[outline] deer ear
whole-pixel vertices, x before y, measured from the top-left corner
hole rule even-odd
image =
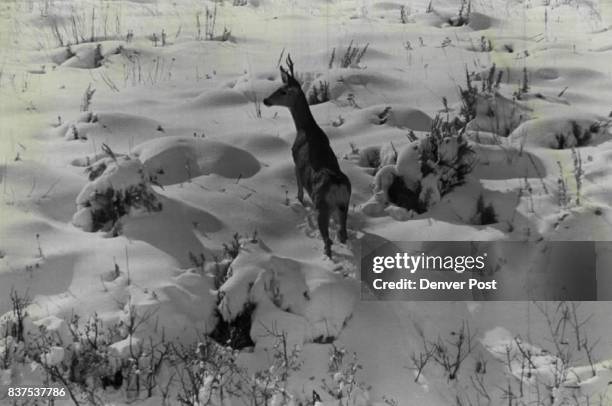
[[[283,69],[283,67],[280,67],[281,78],[283,83],[287,84],[289,79],[289,76],[286,70]]]

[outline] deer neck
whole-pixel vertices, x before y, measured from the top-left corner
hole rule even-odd
[[[305,96],[302,92],[298,97],[295,103],[290,107],[290,111],[297,131],[299,133],[304,132],[307,137],[311,132],[312,129],[319,128],[311,112]]]

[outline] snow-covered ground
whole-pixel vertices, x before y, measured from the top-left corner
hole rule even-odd
[[[0,3],[0,302],[0,341],[0,404],[7,404],[6,387],[43,384],[50,368],[67,366],[91,331],[82,326],[95,315],[94,325],[113,330],[105,342],[106,371],[122,371],[125,382],[79,402],[161,404],[176,361],[165,361],[152,393],[132,393],[126,365],[155,340],[195,346],[208,333],[222,334],[246,324],[246,348],[225,354],[249,372],[268,371],[252,381],[261,390],[263,376],[282,377],[268,400],[226,393],[218,387],[234,387],[227,381],[204,380],[200,386],[200,404],[239,404],[272,404],[527,405],[612,404],[612,320],[609,302],[571,304],[512,302],[379,302],[359,300],[359,252],[385,241],[514,240],[533,242],[535,253],[550,240],[612,240],[612,134],[608,120],[612,107],[612,5],[603,0],[476,0],[462,5],[462,0],[235,0],[5,0]],[[339,244],[333,224],[333,260],[325,257],[313,209],[298,202],[291,148],[296,130],[287,108],[263,106],[262,100],[281,85],[278,66],[289,52],[307,96],[327,82],[329,101],[310,106],[315,119],[326,133],[352,186],[348,244]],[[463,183],[446,191],[440,186],[445,173],[424,175],[414,163],[437,115],[444,120],[462,116],[460,89],[468,89],[466,70],[475,90],[474,109],[464,134],[439,153],[455,156],[461,145],[469,146],[477,160]],[[395,176],[420,189],[421,210],[406,210],[388,202],[387,188]],[[612,300],[611,251],[602,243],[598,248],[598,298]],[[24,324],[26,347],[17,341],[11,297],[30,297]],[[279,336],[288,349],[298,348],[294,369],[277,360]],[[345,49],[367,47],[361,58],[341,67]],[[491,222],[477,209],[479,199],[495,211]],[[533,256],[507,252],[526,269]],[[175,378],[168,402],[175,405],[180,387]],[[49,339],[43,347],[27,350],[28,343],[40,343],[42,334]],[[280,375],[269,365],[292,370]],[[96,388],[96,377],[83,385]],[[421,374],[414,367],[425,358]]]

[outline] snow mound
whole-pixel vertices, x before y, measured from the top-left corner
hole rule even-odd
[[[260,348],[273,348],[278,342],[278,334],[284,334],[285,336],[288,348],[302,347],[304,343],[311,342],[313,338],[308,320],[302,316],[280,310],[269,302],[262,302],[255,310],[252,315],[252,323],[250,331],[251,340]]]
[[[479,179],[513,179],[526,177],[533,178],[546,176],[547,170],[539,157],[529,152],[520,149],[510,144],[508,139],[498,137],[497,144],[488,144],[486,139],[484,144],[478,142],[480,135],[470,138],[475,141],[472,145],[474,150],[481,159],[479,161],[473,172],[474,176]]]
[[[336,68],[324,73],[299,73],[302,75],[303,87],[307,96],[310,97],[314,86],[320,88],[321,84],[325,83],[329,86],[328,93],[330,100],[337,100],[348,96],[361,88],[366,89],[372,93],[388,91],[394,89],[401,85],[397,80],[383,73],[356,68]]]
[[[232,274],[219,290],[220,302],[218,307],[221,317],[228,322],[235,320],[250,306],[255,306],[251,319],[250,337],[257,346],[271,344],[276,340],[272,333],[287,333],[291,342],[300,345],[318,339],[336,338],[351,315],[359,294],[358,283],[322,268],[316,264],[276,256],[264,249],[261,245],[246,242],[241,252],[232,264]]]
[[[473,31],[481,31],[496,27],[500,24],[500,20],[497,19],[488,15],[473,11],[466,15],[464,9],[464,13],[460,18],[457,8],[440,8],[434,7],[433,11],[428,13],[421,13],[414,16],[416,21],[424,25],[438,28],[442,28],[463,26],[468,27]]]
[[[468,27],[475,31],[486,30],[495,27],[501,22],[495,18],[481,13],[475,12],[471,12],[469,16],[469,20]]]
[[[248,101],[244,94],[233,89],[218,89],[207,91],[191,100],[189,103],[190,106],[196,108],[225,107],[238,105],[247,103]]]
[[[416,131],[430,131],[433,121],[430,116],[418,109],[409,106],[392,104],[386,105],[378,104],[355,111],[346,117],[346,123],[341,126],[346,132],[357,131],[363,131],[363,127],[372,125],[381,126],[386,125],[402,129],[408,129]]]
[[[559,78],[560,76],[559,70],[554,68],[548,67],[541,67],[543,68],[539,68],[534,72],[535,76],[541,79],[548,80],[553,80]]]
[[[603,402],[612,400],[612,395],[609,390],[612,380],[612,360],[608,360],[591,366],[576,367],[570,368],[567,379],[557,391],[555,398],[559,400],[557,404],[561,405],[565,401],[584,398],[589,399],[595,398],[602,399]],[[593,368],[595,371],[595,376],[593,376]]]
[[[248,178],[256,174],[260,168],[260,164],[255,157],[246,151],[221,142],[191,137],[164,137],[149,141],[138,146],[133,151],[143,164],[145,169],[150,173],[156,173],[158,182],[163,185],[180,183],[202,175],[216,174],[228,178]]]
[[[479,93],[476,97],[476,105],[475,109],[476,117],[468,123],[467,130],[476,131],[482,131],[495,133],[501,136],[507,136],[523,122],[531,117],[530,109],[515,100],[511,100],[496,92],[492,94],[488,93]]]
[[[108,349],[109,356],[111,360],[116,361],[119,365],[120,361],[124,361],[132,357],[132,354],[138,354],[142,345],[142,340],[136,337],[129,336],[124,339],[115,343],[111,344]]]
[[[524,145],[534,146],[555,149],[562,149],[592,145],[597,145],[612,138],[607,130],[607,121],[602,117],[588,113],[574,113],[570,115],[566,114],[558,114],[527,121],[515,129],[510,136],[511,140]]]
[[[390,109],[388,118],[386,122],[388,125],[401,128],[407,128],[416,131],[428,131],[431,127],[433,121],[429,115],[418,109],[406,106],[398,105],[390,105]]]
[[[72,140],[85,140],[88,138],[88,134],[99,125],[97,115],[91,112],[83,112],[75,119],[64,123],[52,129],[51,132],[54,136],[61,137],[69,141]]]
[[[189,270],[154,288],[145,290],[134,287],[129,288],[130,302],[124,310],[122,317],[127,320],[131,314],[145,321],[137,336],[144,339],[160,331],[164,331],[169,337],[186,343],[196,339],[198,332],[207,333],[213,330],[217,322],[215,311],[217,296],[214,292],[214,282],[212,277],[193,270]]]
[[[125,52],[125,42],[114,39],[111,39],[109,35],[107,40],[68,45],[64,47],[56,48],[48,51],[48,55],[52,62],[60,66],[81,69],[93,69],[99,67],[107,57]]]
[[[46,133],[56,137],[62,137],[68,141],[77,140],[87,140],[93,138],[97,141],[101,141],[107,144],[112,148],[118,150],[127,150],[133,145],[155,138],[162,136],[164,132],[162,125],[158,122],[152,119],[136,115],[113,112],[104,112],[100,113],[84,112],[74,119],[63,122],[62,124],[51,129]]]
[[[338,279],[334,280],[323,279],[310,281],[310,299],[307,303],[304,316],[310,321],[310,333],[314,339],[327,339],[330,337],[337,337],[343,328],[348,318],[353,313],[353,308],[357,300],[356,289],[356,283],[351,283],[347,280]]]
[[[73,51],[67,49],[65,56],[71,56],[59,65],[65,67],[84,69],[94,69],[99,67],[102,65],[104,58],[102,46],[101,44],[87,44],[77,48]]]
[[[233,85],[233,90],[242,94],[249,102],[261,101],[268,96],[282,84],[276,80],[278,76],[278,72],[273,73],[269,72],[263,72],[258,74],[247,74],[239,78]]]
[[[529,383],[534,384],[537,382],[544,382],[553,387],[554,381],[555,368],[562,364],[562,360],[545,350],[524,341],[519,336],[514,336],[507,330],[501,327],[498,327],[486,333],[481,341],[484,347],[498,360],[503,361],[510,359],[508,364],[509,372],[518,379],[522,379]],[[524,364],[525,360],[523,354],[530,354],[530,375],[526,377],[524,371]]]

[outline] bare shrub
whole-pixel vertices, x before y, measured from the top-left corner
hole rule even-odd
[[[82,99],[80,107],[80,111],[83,112],[88,112],[90,109],[91,104],[93,96],[96,90],[92,88],[92,84],[90,83],[84,93],[82,97]]]
[[[494,206],[490,203],[486,204],[482,193],[478,198],[476,204],[476,212],[472,219],[471,223],[475,225],[486,225],[493,224],[497,223],[497,215]]]
[[[310,91],[308,93],[308,105],[314,105],[318,104],[323,103],[330,100],[329,87],[329,82],[325,81],[319,81],[312,84]]]
[[[337,65],[341,68],[354,68],[358,67],[368,48],[369,44],[368,42],[363,46],[358,45],[354,45],[354,41],[352,39],[351,41],[339,60]],[[336,58],[336,48],[333,48],[328,65],[330,69],[333,65]]]
[[[488,71],[486,76],[483,75],[480,88],[474,84],[474,79],[476,76],[473,72],[469,72],[466,67],[466,88],[459,86],[459,94],[461,98],[462,104],[460,111],[460,117],[462,118],[464,125],[476,118],[476,112],[479,95],[490,95],[497,91],[500,87],[503,76],[503,70],[496,70],[496,65],[492,64]]]
[[[448,21],[451,26],[460,27],[468,24],[470,19],[471,11],[471,0],[461,0],[460,8],[457,15],[453,17]]]
[[[201,14],[200,12],[196,13],[196,40],[221,41],[223,42],[231,39],[231,31],[228,27],[224,26],[221,34],[217,35],[218,2],[215,2],[213,8],[206,7],[204,13],[204,35],[202,35],[202,27]]]
[[[63,47],[67,45],[109,40],[114,39],[123,38],[121,23],[122,17],[120,8],[116,9],[115,13],[111,15],[111,8],[105,7],[98,9],[95,6],[91,8],[91,12],[84,9],[80,10],[75,6],[71,6],[70,15],[66,21],[50,15],[45,15],[45,18],[49,20],[48,28],[51,32],[51,36],[55,41],[58,46]]]
[[[328,368],[330,379],[322,379],[322,389],[330,396],[334,399],[339,401],[338,405],[348,404],[352,399],[354,402],[354,397],[357,392],[365,393],[367,390],[366,384],[358,379],[358,374],[363,368],[354,352],[348,360],[346,356],[348,352],[343,348],[339,348],[332,344],[330,352]]]

